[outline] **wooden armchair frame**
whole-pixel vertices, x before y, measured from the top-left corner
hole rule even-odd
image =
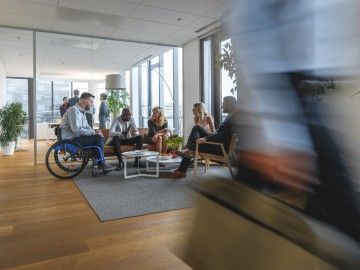
[[[228,168],[232,177],[233,178],[234,178],[234,174],[232,170],[229,158],[229,156],[233,153],[235,145],[236,139],[233,135],[230,144],[228,153],[227,151],[226,153],[223,143],[209,142],[204,142],[204,144],[208,144],[216,146],[220,146],[222,154],[223,155],[217,155],[204,152],[199,152],[199,145],[197,142],[196,145],[194,159],[194,177],[198,176],[197,175],[197,168],[198,160],[202,158],[205,162],[205,174],[209,168],[210,164],[210,161],[221,162],[225,164]]]

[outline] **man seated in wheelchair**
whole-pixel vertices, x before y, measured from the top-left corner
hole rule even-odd
[[[105,171],[110,171],[116,168],[105,163],[105,161],[103,157],[104,141],[103,135],[100,130],[93,130],[88,123],[85,113],[88,110],[93,106],[94,97],[91,93],[84,92],[80,97],[79,102],[73,106],[68,109],[64,115],[60,126],[61,130],[61,136],[62,140],[70,139],[78,143],[83,147],[94,146],[93,151],[97,147],[101,150],[101,154],[99,151],[94,151],[94,155],[96,156],[100,166]]]

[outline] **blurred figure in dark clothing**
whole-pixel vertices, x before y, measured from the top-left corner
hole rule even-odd
[[[350,108],[337,97],[344,93],[331,94],[326,102],[320,103],[312,98],[318,94],[311,91],[311,83],[321,78],[348,81],[353,78],[358,70],[353,59],[357,59],[358,38],[353,26],[357,21],[358,3],[352,0],[315,1],[281,0],[244,0],[236,2],[229,26],[234,50],[242,77],[238,98],[242,116],[236,125],[239,135],[240,165],[238,179],[261,190],[268,183],[306,195],[308,199],[304,210],[307,214],[332,224],[360,242],[360,225],[359,194],[355,188],[358,175],[352,164],[360,160],[358,156],[350,151],[348,147],[351,129],[339,129],[345,124],[338,120],[351,118]],[[331,100],[337,101],[335,107]]]

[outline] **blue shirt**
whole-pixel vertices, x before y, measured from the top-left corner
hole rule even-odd
[[[66,111],[62,119],[62,122],[60,126],[61,128],[61,134],[63,139],[72,139],[76,137],[85,136],[95,135],[96,133],[89,125],[86,117],[85,112],[79,105],[78,103],[77,103]]]

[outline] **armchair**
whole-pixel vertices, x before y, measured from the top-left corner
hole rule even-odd
[[[221,149],[222,154],[218,155],[208,153],[204,152],[199,152],[199,145],[197,142],[196,145],[194,159],[194,177],[198,176],[197,175],[197,170],[198,160],[200,159],[204,160],[205,164],[205,173],[206,173],[210,166],[210,161],[220,162],[226,165],[228,168],[232,177],[233,178],[234,178],[234,174],[231,167],[229,157],[233,152],[235,147],[236,138],[233,136],[230,143],[229,149],[226,153],[224,145],[222,143],[210,142],[205,142],[204,144],[214,145],[214,147],[218,145]]]

